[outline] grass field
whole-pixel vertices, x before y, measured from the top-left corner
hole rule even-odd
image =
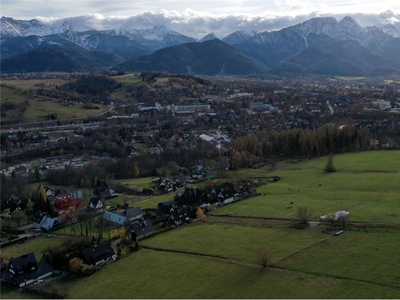
[[[398,254],[400,251],[400,232],[395,230],[377,229],[368,229],[365,231],[347,231],[342,235],[325,241],[313,247],[298,253],[282,261],[278,265],[281,267],[308,273],[319,274],[377,283],[400,288],[400,274],[398,268],[400,265],[400,257]]]
[[[271,250],[273,257],[273,261],[277,261],[297,251],[301,250],[322,240],[331,237],[321,233],[321,228],[315,228],[308,230],[299,230],[287,228],[258,228],[230,225],[225,225],[201,223],[188,225],[177,230],[170,231],[154,238],[143,241],[140,244],[159,248],[179,250],[206,254],[223,256],[253,264],[257,264],[256,253],[260,248],[267,247]]]
[[[264,170],[242,170],[239,175],[243,176],[249,174],[255,178],[265,178],[269,176],[278,176],[282,177],[281,181],[264,185],[257,188],[257,192],[262,195],[245,200],[233,205],[226,206],[215,211],[214,214],[232,214],[261,217],[282,218],[293,218],[297,206],[306,205],[314,209],[314,220],[317,220],[319,216],[339,210],[348,210],[352,221],[391,223],[400,224],[400,206],[398,202],[398,196],[400,192],[400,164],[396,163],[400,161],[400,151],[377,151],[353,154],[339,155],[334,158],[334,162],[337,172],[333,173],[326,173],[322,171],[328,159],[324,158],[296,163],[280,163],[278,170],[272,172]]]
[[[19,291],[11,287],[5,285],[1,285],[1,290],[0,295],[1,293],[1,299],[46,299],[44,296],[42,297],[38,295],[30,293],[22,292]]]
[[[82,280],[69,290],[69,298],[81,298],[100,299],[111,298],[115,299],[128,298],[149,299],[153,298],[208,299],[229,298],[233,299],[248,298],[369,298],[392,298],[398,296],[398,289],[361,282],[321,276],[306,275],[303,280],[299,280],[299,276],[304,276],[304,273],[275,269],[265,272],[258,267],[239,265],[218,260],[179,254],[160,252],[148,250],[141,250],[133,255],[106,266],[100,272]]]
[[[51,89],[57,85],[61,85],[67,81],[59,79],[50,80],[33,80],[3,81],[7,86],[0,86],[1,96],[1,103],[14,103],[18,105],[26,102],[26,110],[22,112],[20,107],[10,110],[5,110],[6,116],[2,117],[2,121],[7,121],[17,119],[22,120],[25,122],[38,122],[47,120],[48,114],[56,113],[59,120],[79,117],[85,117],[103,112],[106,108],[99,105],[101,109],[87,109],[80,105],[67,106],[63,105],[61,100],[53,99],[48,99],[44,97],[37,97],[34,91],[32,97],[28,94],[30,89],[35,90],[40,88]]]
[[[116,181],[123,185],[130,185],[137,186],[145,188],[149,188],[151,186],[152,182],[152,178],[150,177],[145,177],[143,178],[126,179],[116,180]]]
[[[59,238],[54,236],[50,238],[43,236],[31,239],[22,244],[18,244],[6,247],[1,249],[1,256],[5,259],[9,259],[12,257],[16,257],[33,252],[34,252],[36,259],[40,261],[41,257],[41,252],[49,247],[52,247],[61,244],[66,240],[63,238]]]

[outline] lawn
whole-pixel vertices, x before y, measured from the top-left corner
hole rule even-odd
[[[66,238],[59,238],[54,236],[50,238],[46,236],[40,236],[36,238],[31,238],[31,239],[22,244],[18,244],[9,246],[1,249],[1,256],[5,259],[9,259],[12,257],[16,257],[33,252],[34,252],[36,258],[39,262],[41,258],[41,252],[49,247],[52,247],[60,244],[64,242]]]
[[[399,290],[383,286],[354,281],[304,274],[286,270],[272,269],[268,271],[263,271],[258,267],[239,265],[218,260],[173,253],[160,252],[148,250],[142,250],[116,262],[103,267],[101,271],[75,284],[69,291],[69,297],[84,299],[108,298],[119,299],[126,298],[135,299],[172,298],[189,299],[193,298],[202,299],[208,299],[229,298],[233,299],[256,298],[385,298],[397,298]],[[304,276],[303,280],[299,280],[299,276]]]
[[[287,228],[259,228],[230,225],[225,225],[201,223],[191,224],[168,232],[151,239],[145,240],[140,244],[159,248],[181,250],[205,254],[217,255],[239,260],[252,264],[257,264],[256,255],[257,250],[264,247],[268,247],[272,253],[273,261],[278,261],[297,251],[301,250],[322,240],[331,237],[321,233],[321,228],[315,228],[307,230],[299,230]]]
[[[5,285],[1,285],[1,290],[0,295],[1,293],[1,299],[46,299],[44,296],[42,297],[38,295],[30,293],[24,292],[19,291],[9,286]]]
[[[346,231],[340,236],[325,241],[313,247],[298,253],[282,261],[278,265],[281,267],[299,271],[327,276],[333,276],[350,279],[376,283],[400,288],[400,273],[398,267],[400,264],[400,257],[398,254],[400,251],[400,232],[395,230],[383,229],[368,229],[364,231]]]

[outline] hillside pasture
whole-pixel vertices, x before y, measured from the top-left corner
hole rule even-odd
[[[106,266],[100,272],[81,280],[69,290],[69,297],[76,299],[106,299],[140,298],[155,299],[175,298],[180,299],[200,299],[289,298],[383,298],[395,296],[398,290],[383,286],[320,276],[307,275],[306,280],[299,280],[300,273],[276,269],[264,273],[259,267],[239,265],[218,260],[179,254],[142,250],[133,255]]]
[[[398,254],[400,250],[400,233],[398,230],[382,229],[373,229],[370,228],[357,231],[346,231],[341,235],[324,241],[316,245],[279,262],[277,266],[288,269],[325,276],[332,276],[341,278],[375,283],[393,287],[400,289],[400,275],[397,268],[400,264],[400,257]]]
[[[300,162],[294,164],[288,163],[282,164],[279,170],[272,172],[265,171],[268,176],[280,176],[282,180],[272,183],[268,183],[257,188],[257,192],[261,195],[218,209],[212,213],[217,215],[230,214],[259,217],[278,218],[293,218],[295,211],[298,206],[306,205],[314,209],[314,215],[313,220],[317,220],[319,216],[341,210],[346,210],[350,212],[351,221],[400,224],[400,209],[397,196],[400,192],[400,173],[396,170],[400,168],[394,161],[400,161],[400,151],[379,151],[342,155],[335,157],[334,164],[338,171],[334,173],[326,173],[322,171],[327,158]]]
[[[141,250],[121,260],[103,267],[101,271],[74,284],[69,291],[69,298],[78,299],[121,299],[125,298],[148,299],[158,298],[197,299],[242,299],[255,298],[259,299],[274,298],[392,298],[398,295],[398,289],[361,282],[307,274],[303,280],[298,279],[305,274],[296,272],[277,269],[272,269],[267,272],[262,271],[260,267],[248,266],[235,264],[220,260],[173,253],[161,252],[149,250]]]
[[[299,230],[287,228],[259,228],[231,225],[207,224],[207,222],[188,225],[172,231],[167,232],[154,238],[143,241],[142,245],[165,249],[179,250],[204,254],[221,256],[255,265],[257,264],[256,253],[260,248],[267,247],[271,250],[273,257],[273,261],[277,261],[297,251],[301,250],[329,237],[325,234],[321,233],[320,228],[314,228],[307,230]]]
[[[51,114],[56,113],[59,120],[67,119],[71,118],[91,116],[103,112],[106,108],[101,105],[97,105],[100,109],[89,109],[85,108],[81,105],[75,104],[70,106],[63,103],[62,99],[49,99],[45,97],[38,97],[36,94],[36,90],[40,89],[51,90],[55,89],[56,85],[60,86],[68,81],[61,79],[49,79],[47,80],[6,80],[2,81],[1,90],[1,104],[8,103],[12,103],[16,105],[16,109],[5,110],[6,115],[1,120],[5,122],[15,120],[17,119],[24,122],[38,122],[48,120],[48,115]]]

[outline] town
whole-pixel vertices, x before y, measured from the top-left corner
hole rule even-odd
[[[347,153],[377,153],[382,150],[397,154],[400,146],[400,78],[312,76],[279,77],[208,77],[154,73],[128,74],[112,71],[95,74],[41,73],[2,75],[1,125],[1,258],[2,284],[9,289],[6,296],[29,294],[45,298],[67,298],[71,295],[63,280],[71,286],[82,278],[102,273],[104,266],[128,259],[144,249],[165,249],[153,241],[170,233],[205,223],[215,226],[231,222],[238,215],[238,222],[248,219],[259,227],[308,228],[311,216],[303,205],[297,213],[289,211],[297,205],[296,198],[285,198],[284,214],[269,214],[269,218],[229,212],[230,207],[238,207],[257,199],[267,199],[271,189],[279,188],[289,169],[313,159],[331,157]],[[347,211],[343,216],[340,204],[321,209],[319,222],[338,234],[349,223]],[[18,250],[11,254],[7,249],[41,241],[26,253]],[[301,193],[303,188],[286,184],[284,193]],[[314,185],[321,190],[328,184],[318,174]],[[212,253],[217,259],[229,259],[221,253]],[[189,249],[185,253],[198,255],[201,251]],[[326,239],[325,231],[317,239]]]

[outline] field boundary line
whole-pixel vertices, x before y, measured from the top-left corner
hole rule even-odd
[[[198,256],[208,258],[217,259],[222,260],[226,262],[235,264],[240,265],[249,266],[256,267],[254,266],[260,267],[257,265],[251,264],[241,260],[224,256],[219,255],[207,254],[196,252],[182,250],[172,249],[168,249],[156,247],[140,245],[140,248],[156,251],[165,252],[175,253],[189,255],[194,256]]]
[[[386,194],[387,192],[387,190],[382,190],[371,197],[363,201],[352,205],[347,208],[347,210],[351,210],[349,209],[354,208],[360,206],[377,199],[382,196]]]
[[[350,281],[365,283],[370,284],[387,287],[395,289],[400,290],[400,287],[396,286],[389,285],[387,284],[369,281],[367,280],[357,279],[349,277],[340,276],[336,275],[326,274],[316,272],[297,270],[299,269],[294,269],[287,267],[274,266],[276,265],[270,267],[272,268],[296,272],[312,275],[317,276],[321,276],[329,278],[333,278],[343,280],[352,280]]]
[[[331,235],[326,238],[310,245],[302,249],[296,251],[292,253],[285,257],[284,257],[273,263],[273,266],[275,266],[275,264],[283,261],[301,252],[311,248],[315,246],[324,242],[325,242],[333,237],[333,235]]]
[[[246,216],[241,215],[223,214],[219,215],[215,215],[211,213],[207,213],[206,216],[217,217],[237,218],[253,219],[264,220],[268,220],[287,221],[292,221],[296,219],[284,218],[280,218],[264,217]]]

